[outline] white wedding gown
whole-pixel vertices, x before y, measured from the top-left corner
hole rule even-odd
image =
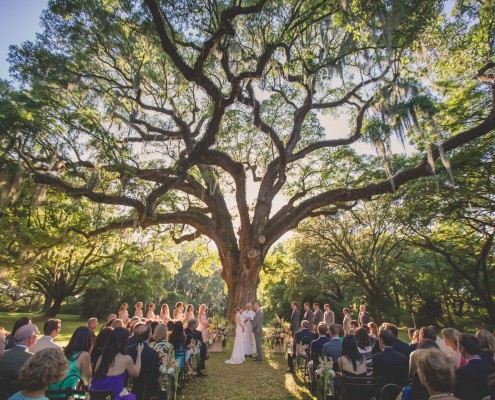
[[[240,313],[236,313],[236,330],[233,351],[230,359],[225,361],[226,363],[231,364],[239,364],[244,362],[245,358],[243,345],[244,337],[244,324],[242,323]]]

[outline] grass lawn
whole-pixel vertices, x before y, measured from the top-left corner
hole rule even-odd
[[[66,345],[76,328],[80,326],[87,326],[87,320],[79,318],[79,316],[60,314],[55,317],[62,320],[62,328],[60,334],[53,340],[61,345]],[[44,322],[48,319],[41,314],[11,313],[0,312],[0,326],[3,327],[10,332],[16,320],[24,316],[30,316],[34,324],[36,324],[42,335],[43,334],[42,330]]]
[[[302,375],[286,373],[287,362],[284,356],[265,349],[265,360],[261,362],[254,362],[248,359],[241,365],[227,365],[224,361],[230,357],[233,342],[229,341],[227,348],[223,353],[210,353],[210,357],[206,364],[207,378],[193,378],[180,395],[177,396],[179,400],[206,399],[239,400],[250,399],[282,400],[297,399],[306,400],[313,399],[302,379]]]

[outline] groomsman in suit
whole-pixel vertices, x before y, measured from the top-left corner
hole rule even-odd
[[[261,305],[260,302],[255,302],[254,307],[255,315],[252,322],[253,331],[255,339],[256,348],[257,356],[253,361],[263,361],[262,338],[262,325],[263,317],[261,309]]]
[[[323,322],[323,313],[320,309],[319,307],[319,303],[314,303],[313,306],[314,311],[313,316],[313,328],[316,332],[318,326],[320,322]]]
[[[324,321],[327,325],[328,327],[333,324],[335,323],[335,317],[334,312],[330,310],[330,308],[329,304],[325,304],[324,307],[325,310],[324,315]]]
[[[313,313],[310,308],[310,303],[305,301],[304,306],[305,311],[304,315],[303,320],[307,320],[310,324],[310,330],[312,330],[313,318]]]
[[[361,305],[360,307],[360,311],[358,320],[359,322],[359,326],[367,325],[370,321],[370,316],[368,312],[366,310],[366,305]]]
[[[290,320],[290,331],[292,335],[293,336],[299,328],[299,319],[298,302],[294,300],[291,304],[291,306],[292,312]]]

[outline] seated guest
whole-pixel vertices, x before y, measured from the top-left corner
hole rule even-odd
[[[453,367],[456,369],[466,364],[466,360],[462,358],[458,348],[458,340],[460,333],[458,330],[451,328],[446,328],[441,331],[445,344],[451,351],[447,356]]]
[[[87,323],[88,328],[96,334],[96,330],[98,323],[98,319],[95,317],[93,317],[88,319],[88,325]]]
[[[189,374],[192,375],[194,371],[193,371],[188,362],[189,358],[189,354],[186,350],[185,346],[186,340],[186,334],[185,336],[183,325],[181,321],[175,321],[173,329],[169,337],[169,341],[174,347],[175,357],[179,362],[180,369],[187,368]],[[182,357],[180,354],[182,351],[184,354]]]
[[[197,375],[193,370],[191,366],[190,359],[190,350],[189,348],[193,340],[198,341],[198,337],[195,333],[197,322],[197,320],[193,319],[189,321],[184,333],[186,337],[185,346],[186,350],[185,359],[189,375]],[[198,364],[198,372],[202,369]],[[199,377],[204,376],[200,372]]]
[[[20,327],[26,325],[31,324],[31,319],[28,317],[22,317],[15,321],[12,330],[10,334],[6,336],[5,346],[5,350],[8,350],[12,348],[16,345],[15,340],[14,341],[15,334]]]
[[[398,385],[402,387],[406,385],[408,376],[408,359],[402,354],[396,351],[393,347],[396,338],[390,329],[383,329],[379,335],[379,341],[382,351],[374,355],[372,360],[373,366],[372,376],[377,377],[382,379],[381,384],[377,386],[378,394],[383,385],[391,383]]]
[[[197,329],[199,325],[198,320],[194,318],[189,321],[188,327],[185,331],[186,337],[186,349],[190,342],[188,344],[187,337],[191,336],[200,346],[200,361],[197,367],[197,375],[202,376],[207,376],[202,370],[206,369],[205,365],[207,353],[206,343],[203,340],[202,332]]]
[[[8,334],[3,327],[0,327],[0,358],[2,357],[5,350],[6,336],[8,336]]]
[[[427,328],[430,328],[434,333],[435,331],[435,340],[441,351],[444,352],[445,355],[447,355],[451,353],[451,349],[446,346],[444,341],[442,339],[438,334],[437,332],[437,328],[434,326],[430,326]]]
[[[339,370],[345,375],[354,376],[367,376],[367,368],[366,361],[362,354],[359,353],[356,343],[355,336],[349,335],[343,338],[342,345],[342,355],[338,358],[337,362]]]
[[[5,351],[3,356],[0,360],[0,376],[3,380],[4,386],[4,390],[8,397],[20,390],[18,381],[20,369],[25,362],[34,355],[28,350],[33,347],[36,342],[36,338],[39,333],[37,326],[33,324],[28,324],[19,327],[16,331],[14,338],[16,345],[12,348]]]
[[[371,375],[372,369],[372,357],[373,355],[371,349],[371,340],[366,329],[365,330],[364,326],[356,329],[354,337],[355,337],[357,347],[357,351],[365,358],[367,370],[368,375]]]
[[[115,329],[115,328],[119,328],[124,327],[123,321],[119,319],[113,319],[110,324],[110,328],[111,327]]]
[[[479,329],[475,335],[480,345],[481,351],[479,355],[482,360],[489,365],[495,368],[495,362],[494,358],[495,348],[495,339],[492,333],[484,329]]]
[[[117,315],[112,313],[113,314],[109,314],[107,321],[104,326],[105,327],[111,327],[112,323],[113,320],[117,319]]]
[[[151,334],[151,326],[146,323],[135,328],[134,332],[137,336],[137,342],[144,345],[141,356],[141,369],[139,374],[137,377],[133,377],[133,392],[136,394],[137,400],[146,400],[153,396],[158,394],[159,390],[159,385],[158,381],[159,373],[160,361],[158,353],[150,347],[149,342]],[[127,351],[134,361],[136,362],[138,355],[138,344],[135,344],[128,347]]]
[[[369,334],[370,338],[377,340],[378,340],[378,327],[375,322],[370,322],[366,325],[369,327]]]
[[[349,324],[350,326],[350,328],[347,334],[350,335],[354,335],[355,330],[359,327],[359,322],[356,320],[351,320]]]
[[[126,386],[128,376],[132,378],[139,376],[141,368],[141,354],[145,345],[141,344],[137,345],[137,355],[135,363],[131,357],[127,354],[127,343],[128,333],[125,328],[116,328],[111,332],[106,344],[103,349],[102,354],[97,363],[95,373],[91,383],[90,389],[95,390],[113,390],[115,400],[136,400],[136,394],[124,394],[123,390]]]
[[[173,354],[174,348],[172,344],[167,341],[168,333],[167,326],[163,324],[159,324],[154,331],[153,336],[154,341],[149,346],[159,354],[160,360],[164,354]]]
[[[92,376],[95,372],[97,362],[102,353],[104,347],[108,338],[113,330],[113,328],[109,327],[104,327],[99,333],[96,337],[90,356],[91,356],[91,364]]]
[[[393,346],[396,351],[402,354],[407,358],[409,358],[409,357],[411,350],[410,346],[406,343],[400,340],[398,336],[399,336],[399,331],[397,327],[393,324],[387,323],[384,328],[389,330],[394,334],[395,338],[394,344]]]
[[[61,349],[60,346],[54,343],[53,339],[58,336],[61,328],[61,319],[48,319],[44,324],[43,328],[44,336],[38,339],[36,343],[30,350],[33,354],[37,352],[46,348],[52,348]]]
[[[455,372],[456,378],[456,382],[454,394],[462,400],[478,400],[489,394],[487,382],[489,375],[495,373],[495,369],[483,361],[479,356],[481,349],[478,341],[474,335],[462,333],[459,337],[459,350],[461,354],[467,361],[466,365],[458,368]]]
[[[68,361],[69,368],[66,375],[62,380],[52,384],[50,387],[51,390],[60,390],[68,388],[76,389],[80,376],[87,385],[89,383],[91,376],[91,358],[89,353],[91,352],[93,338],[91,330],[86,326],[83,327],[78,327],[74,332],[68,344],[64,349],[64,353]]]
[[[313,376],[312,372],[316,369],[319,362],[319,358],[322,354],[323,350],[323,346],[328,342],[330,342],[331,339],[327,337],[328,328],[324,322],[320,322],[317,327],[317,331],[319,336],[318,339],[312,341],[310,348],[310,356],[311,360],[308,364],[309,377],[311,381]]]
[[[301,329],[294,334],[292,358],[290,355],[288,358],[288,367],[287,372],[294,372],[294,360],[296,353],[297,349],[297,345],[311,345],[313,338],[313,334],[309,328],[310,324],[306,319],[301,322]],[[309,354],[309,347],[307,351]]]
[[[445,355],[441,350],[433,349],[425,350],[421,349],[416,352],[415,356],[418,368],[418,374],[421,382],[427,389],[430,399],[436,398],[440,398],[448,400],[459,400],[458,398],[453,396],[451,393],[454,387],[455,378],[452,366]]]
[[[340,325],[336,324],[332,324],[329,328],[330,340],[323,345],[322,351],[322,355],[332,358],[334,365],[334,369],[338,370],[337,363],[337,359],[341,356],[342,350],[342,342],[339,337],[340,329]]]
[[[410,341],[409,345],[410,349],[410,353],[411,352],[417,349],[419,341],[419,338],[415,337],[414,334],[415,333],[417,329],[415,328],[408,328],[408,337]]]
[[[60,347],[58,349],[50,347],[39,351],[30,358],[21,368],[19,374],[19,382],[23,390],[16,393],[9,398],[9,400],[24,400],[28,399],[39,400],[46,400],[45,392],[50,384],[61,379],[66,373],[68,365],[65,357]]]
[[[412,352],[410,359],[410,370],[409,375],[412,381],[411,386],[410,400],[420,400],[429,398],[428,389],[421,383],[417,370],[417,357],[416,352]],[[440,350],[436,342],[430,339],[425,339],[418,344],[418,349],[425,350],[432,349],[436,350]]]

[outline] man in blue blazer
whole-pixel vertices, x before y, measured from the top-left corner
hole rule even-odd
[[[311,345],[313,338],[313,333],[309,330],[310,322],[304,319],[301,323],[301,330],[297,331],[294,335],[293,346],[293,356],[288,356],[288,367],[287,372],[294,372],[294,360],[296,353],[297,348],[297,344],[306,345]],[[309,347],[308,350],[309,352]]]
[[[323,347],[326,343],[330,341],[330,338],[327,336],[328,328],[324,322],[320,322],[317,327],[317,331],[319,336],[318,339],[312,341],[311,343],[310,352],[311,356],[311,360],[308,365],[308,369],[310,380],[312,380],[313,372],[317,367],[319,360],[319,356],[322,356]]]
[[[487,379],[490,375],[495,373],[495,369],[483,361],[479,356],[481,349],[478,341],[476,337],[470,334],[463,333],[459,337],[459,350],[462,356],[468,361],[467,364],[455,370],[456,380],[456,385],[454,391],[454,395],[462,400],[479,400],[489,395]]]
[[[374,355],[372,359],[373,370],[371,374],[375,377],[382,378],[382,382],[377,387],[377,393],[379,393],[383,385],[391,383],[398,385],[401,387],[405,386],[407,383],[409,364],[408,359],[402,354],[396,351],[393,347],[396,338],[390,329],[385,329],[380,332],[379,336],[380,346],[382,351]]]
[[[337,359],[341,356],[342,352],[342,343],[339,337],[340,327],[338,324],[333,324],[329,326],[330,340],[323,347],[322,353],[324,356],[331,357],[334,364],[334,369],[338,371],[337,364]]]

